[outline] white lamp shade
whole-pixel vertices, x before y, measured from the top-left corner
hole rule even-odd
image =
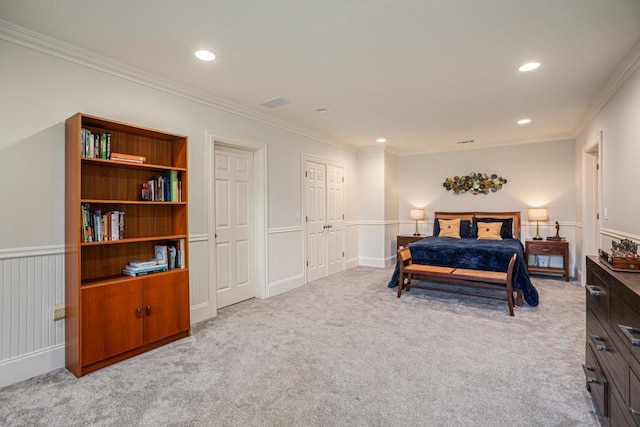
[[[528,211],[528,219],[531,221],[544,221],[548,220],[548,212],[547,208],[529,208]]]
[[[424,209],[411,209],[410,212],[410,219],[413,220],[423,220],[425,217],[425,213]]]

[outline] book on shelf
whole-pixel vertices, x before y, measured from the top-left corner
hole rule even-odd
[[[120,161],[124,161],[136,163],[143,163],[147,160],[145,156],[134,155],[114,152],[112,152],[111,155],[111,160]]]
[[[130,267],[138,268],[142,268],[147,267],[159,265],[166,265],[166,261],[161,259],[146,259],[142,260],[138,260],[130,261],[129,264]]]
[[[91,211],[90,204],[86,203],[81,203],[81,241],[85,243],[94,242],[99,242],[113,240],[120,240],[125,238],[125,212],[121,211],[115,211],[102,212],[100,209]]]
[[[177,171],[173,170],[165,175],[155,175],[146,182],[141,184],[141,200],[173,202],[178,202],[182,201],[182,187],[181,174]]]
[[[89,158],[96,158],[109,159],[111,155],[111,133],[108,132],[104,133],[97,133],[85,128],[81,128],[80,147],[82,157]]]
[[[184,239],[177,239],[175,240],[169,240],[163,245],[155,245],[154,248],[156,259],[161,260],[167,265],[168,269],[176,269],[185,268],[185,246]]]
[[[143,267],[132,267],[128,265],[123,268],[122,273],[129,276],[137,276],[156,272],[167,271],[167,265],[163,264],[158,264],[158,265]]]

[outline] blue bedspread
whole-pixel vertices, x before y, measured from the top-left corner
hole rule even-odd
[[[531,282],[524,257],[524,249],[520,240],[514,239],[505,239],[500,241],[490,240],[481,240],[469,238],[458,239],[442,237],[429,237],[408,245],[411,250],[413,262],[417,264],[423,264],[459,268],[477,269],[506,272],[511,256],[516,252],[517,258],[514,268],[514,288],[521,291],[526,302],[532,306],[538,306],[538,293]],[[397,264],[394,273],[388,286],[393,287],[398,286],[399,268]]]

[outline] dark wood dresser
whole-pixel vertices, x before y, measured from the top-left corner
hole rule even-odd
[[[640,273],[625,273],[613,271],[599,261],[597,257],[586,258],[587,269],[586,300],[586,355],[583,369],[586,377],[587,387],[591,392],[598,410],[607,426],[640,426]]]

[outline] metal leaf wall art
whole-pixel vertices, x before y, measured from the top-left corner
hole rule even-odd
[[[501,189],[503,185],[507,183],[506,179],[495,174],[487,175],[489,174],[477,173],[473,172],[465,176],[456,176],[452,178],[447,177],[443,185],[448,191],[452,191],[456,194],[469,192],[475,195],[480,194],[488,194],[491,192],[495,192]]]

